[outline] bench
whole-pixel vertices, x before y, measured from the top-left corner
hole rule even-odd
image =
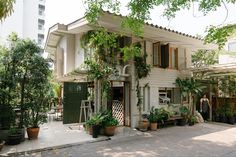
[[[172,117],[171,117],[168,119],[164,121],[164,126],[169,125],[167,124],[172,124],[176,126],[179,120],[183,119],[183,117],[179,116],[174,116]]]

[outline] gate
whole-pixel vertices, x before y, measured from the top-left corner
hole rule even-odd
[[[64,82],[63,95],[63,124],[74,123],[78,123],[79,121],[80,113],[80,109],[81,101],[83,100],[87,100],[87,83],[84,83]]]
[[[117,119],[119,123],[120,126],[124,126],[124,106],[122,102],[121,101],[113,100],[112,105],[112,111],[113,117]]]

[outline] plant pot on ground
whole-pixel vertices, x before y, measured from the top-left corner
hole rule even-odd
[[[38,137],[39,132],[40,128],[39,126],[47,121],[47,119],[45,118],[47,118],[46,114],[40,113],[42,114],[37,113],[39,114],[32,113],[32,112],[31,110],[29,114],[28,112],[29,117],[28,115],[27,122],[25,122],[27,129],[28,140],[29,139],[37,139]]]
[[[156,131],[157,130],[157,126],[158,116],[154,109],[154,107],[152,107],[150,111],[150,113],[148,117],[148,119],[150,123],[150,128],[152,131]]]
[[[194,124],[197,122],[197,118],[194,116],[190,116],[188,121],[189,125],[190,126],[196,125]]]
[[[178,125],[181,126],[185,126],[187,122],[189,113],[190,113],[189,109],[185,106],[181,106],[179,109],[180,113],[183,118],[178,120]]]
[[[234,112],[233,109],[228,109],[225,114],[227,118],[227,122],[228,124],[232,124],[232,126],[235,122],[234,116]]]
[[[10,145],[15,145],[20,144],[20,143],[22,139],[22,132],[20,132],[17,128],[13,127],[11,129],[10,127],[9,136],[8,134],[7,144]]]
[[[119,123],[117,119],[113,117],[109,117],[105,122],[105,135],[110,136],[114,136],[115,132],[115,130],[117,126]]]
[[[104,119],[104,115],[102,113],[98,113],[96,114],[90,118],[89,122],[92,128],[92,134],[93,138],[97,138],[99,134],[102,123]]]
[[[0,140],[0,152],[5,144],[5,141],[4,140]]]
[[[147,131],[148,129],[149,123],[148,119],[144,119],[146,118],[142,119],[139,121],[138,129],[141,131]]]

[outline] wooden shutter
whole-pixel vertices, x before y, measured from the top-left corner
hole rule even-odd
[[[175,68],[178,69],[178,48],[176,48],[174,52],[175,54]]]
[[[164,68],[168,68],[169,66],[169,44],[165,45],[162,45],[161,48],[161,67]]]
[[[157,66],[160,65],[160,43],[153,43],[153,66]]]

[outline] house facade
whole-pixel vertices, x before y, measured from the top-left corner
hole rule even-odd
[[[142,51],[147,55],[146,62],[151,65],[151,70],[149,76],[140,80],[140,89],[142,97],[142,113],[148,113],[152,106],[157,107],[167,106],[169,104],[180,105],[180,92],[175,83],[176,78],[180,77],[181,78],[190,77],[191,73],[188,69],[191,65],[191,54],[198,49],[215,49],[215,45],[204,45],[204,41],[193,36],[151,24],[145,24],[144,29],[143,38],[134,37],[129,30],[122,29],[121,24],[123,17],[119,15],[115,15],[110,13],[104,13],[100,18],[98,23],[110,32],[115,32],[122,35],[133,43],[139,42],[142,46]],[[85,18],[81,18],[67,25],[61,24],[57,24],[51,27],[49,30],[45,47],[45,51],[49,53],[50,58],[54,60],[54,73],[57,80],[66,84],[75,82],[80,83],[84,83],[88,82],[86,75],[86,70],[82,67],[87,57],[86,53],[81,46],[81,38],[84,33],[95,29]],[[112,85],[112,102],[111,107],[114,115],[120,118],[120,125],[124,125],[133,127],[137,124],[138,118],[136,87],[134,64],[131,62],[116,68],[119,72],[119,76],[111,79]],[[95,97],[94,102],[95,106],[95,110],[98,110],[100,104],[99,95],[99,84],[95,84],[93,87],[95,92]],[[64,86],[64,96],[66,91]]]

